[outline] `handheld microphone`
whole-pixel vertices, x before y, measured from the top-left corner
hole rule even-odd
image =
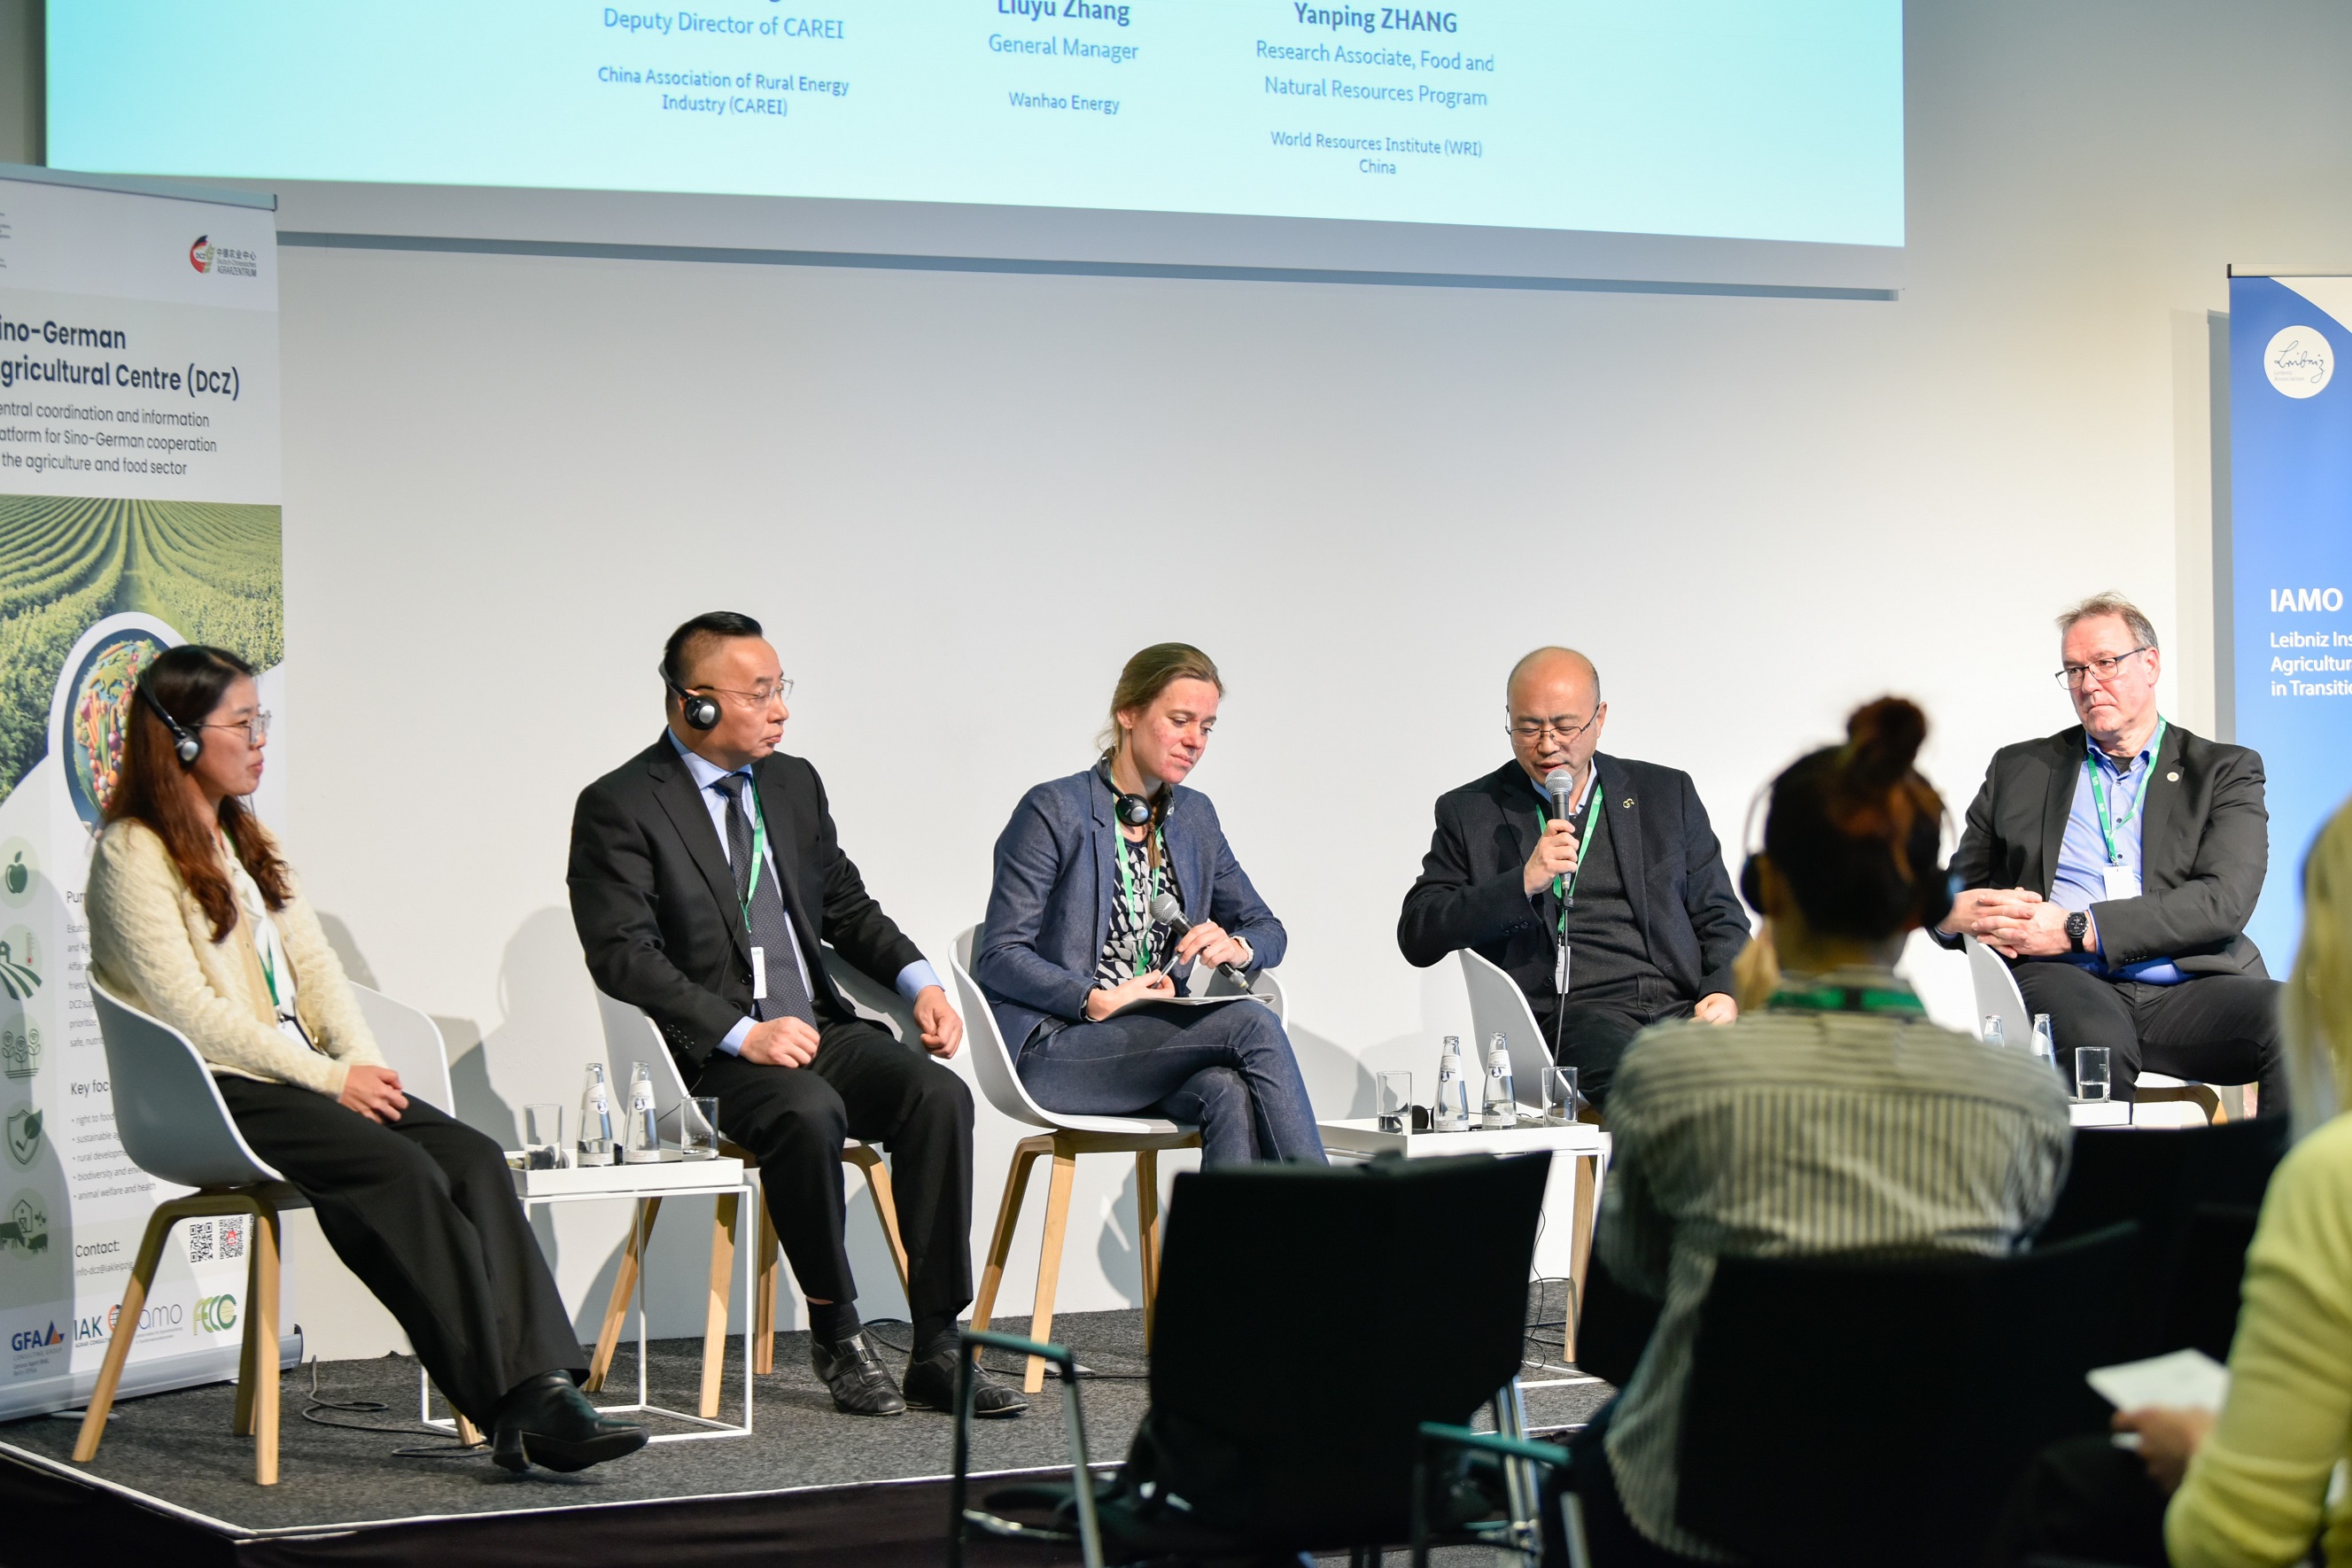
[[[1564,820],[1570,817],[1574,788],[1574,775],[1570,768],[1564,765],[1551,770],[1545,777],[1545,786],[1551,798],[1555,816]]]
[[[1180,902],[1172,894],[1162,892],[1151,900],[1148,910],[1153,920],[1171,928],[1171,937],[1180,941],[1191,929],[1191,924],[1184,915]],[[1251,989],[1247,974],[1228,963],[1216,967],[1245,993]]]

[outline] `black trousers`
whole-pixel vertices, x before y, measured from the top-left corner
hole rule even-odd
[[[1645,980],[1590,993],[1572,990],[1562,1015],[1556,997],[1546,997],[1533,1007],[1547,1048],[1558,1065],[1578,1069],[1578,1092],[1597,1109],[1603,1109],[1618,1064],[1635,1036],[1643,1028],[1665,1019],[1691,1016],[1696,1004],[1677,997],[1664,982]]]
[[[2283,1113],[2288,1101],[2278,1017],[2279,983],[2252,975],[2207,975],[2167,986],[2106,979],[2069,963],[2046,961],[2020,963],[2012,969],[2030,1011],[2051,1015],[2058,1067],[2071,1084],[2076,1047],[2107,1047],[2115,1098],[2131,1101],[2138,1076],[2144,1069],[2210,1084],[2259,1084],[2259,1109],[2265,1113]]]
[[[503,1153],[494,1141],[414,1098],[397,1123],[378,1123],[308,1088],[219,1075],[215,1079],[241,1133],[253,1149],[309,1198],[330,1245],[400,1322],[435,1383],[456,1407],[487,1429],[504,1394],[524,1380],[553,1371],[585,1375],[582,1345],[511,1185]]]
[[[2087,1436],[2061,1441],[2042,1451],[2018,1483],[1989,1544],[1983,1568],[2012,1568],[2032,1557],[2051,1557],[2126,1568],[2166,1568],[2168,1560],[2162,1532],[2168,1499],[2137,1453],[2117,1448],[2105,1436]]]
[[[765,1199],[784,1254],[805,1296],[846,1305],[858,1294],[845,1247],[845,1190],[841,1156],[845,1137],[884,1144],[891,1154],[892,1184],[908,1263],[911,1313],[952,1318],[973,1299],[970,1247],[974,1110],[968,1088],[954,1073],[854,1017],[823,1024],[816,1058],[801,1068],[761,1065],[714,1051],[692,1080],[696,1096],[717,1096],[721,1132],[758,1157]]]

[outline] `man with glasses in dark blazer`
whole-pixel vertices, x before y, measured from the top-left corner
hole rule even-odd
[[[1620,1058],[1642,1027],[1675,1016],[1726,1024],[1737,1016],[1731,970],[1751,932],[1692,779],[1680,771],[1597,752],[1607,714],[1595,666],[1580,652],[1545,647],[1522,658],[1507,681],[1507,728],[1514,758],[1489,774],[1439,797],[1433,842],[1402,910],[1397,941],[1408,962],[1427,968],[1464,947],[1475,950],[1515,978],[1559,1064],[1578,1068],[1580,1093],[1601,1107]],[[1574,778],[1569,816],[1556,818],[1544,780],[1561,766]],[[1570,951],[1568,996],[1558,990],[1559,946]]]
[[[758,1157],[763,1194],[785,1255],[810,1304],[813,1368],[843,1414],[879,1416],[951,1406],[958,1371],[957,1317],[972,1298],[970,1239],[974,1105],[962,1079],[925,1058],[953,1056],[963,1030],[929,963],[878,905],[839,844],[823,784],[808,761],[780,752],[791,685],[756,620],[715,611],[679,626],[663,650],[667,728],[647,750],[583,790],[575,811],[568,879],[572,911],[591,973],[604,993],[640,1007],[657,1024],[694,1094],[717,1097],[719,1131]],[[887,1145],[913,1319],[912,1360],[897,1387],[863,1331],[845,1244],[844,1137]],[[904,1044],[859,1019],[826,974],[824,943],[908,1001],[922,1037]],[[976,1415],[1013,1415],[1026,1409],[1023,1396],[977,1372]]]
[[[2217,1084],[2256,1083],[2263,1111],[2286,1108],[2275,984],[2244,931],[2265,880],[2268,855],[2264,768],[2256,752],[2200,738],[2159,715],[2157,698],[2161,656],[2154,626],[2128,599],[2104,593],[2061,615],[2061,682],[2082,722],[2057,734],[2005,747],[1994,755],[1950,867],[1964,889],[1934,936],[1949,948],[1971,934],[2009,962],[2029,1010],[2050,1015],[2059,1066],[2071,1079],[2077,1047],[2107,1047],[2114,1095],[2128,1101],[2143,1069]]]

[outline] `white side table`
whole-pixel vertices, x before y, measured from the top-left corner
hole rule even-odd
[[[1366,1159],[1388,1152],[1412,1159],[1476,1153],[1510,1154],[1543,1150],[1569,1157],[1573,1192],[1569,1203],[1567,1275],[1580,1310],[1594,1226],[1612,1148],[1610,1136],[1601,1127],[1583,1122],[1554,1124],[1525,1120],[1517,1130],[1403,1133],[1381,1131],[1374,1118],[1318,1122],[1318,1130],[1328,1153]],[[1571,1310],[1564,1338],[1564,1355],[1572,1362],[1574,1355],[1574,1321],[1580,1311]],[[1555,1209],[1552,1188],[1548,1187],[1545,1203],[1548,1229]]]
[[[745,1226],[756,1223],[758,1192],[739,1158],[721,1158],[553,1170],[509,1170],[527,1218],[533,1208],[569,1203],[623,1200],[631,1202],[631,1221],[640,1256],[649,1230],[646,1204],[677,1197],[708,1195],[737,1199],[734,1233],[726,1245],[740,1256],[744,1292],[744,1409],[739,1425],[651,1404],[647,1387],[646,1270],[639,1268],[635,1291],[637,1328],[637,1390],[635,1403],[595,1406],[601,1415],[656,1414],[703,1429],[655,1435],[648,1440],[656,1443],[751,1436],[752,1429],[754,1253]],[[724,1226],[713,1227],[711,1284],[715,1296],[723,1296],[726,1262],[720,1256]],[[432,1415],[430,1382],[420,1371],[422,1421],[443,1430],[456,1431],[456,1420]],[[716,1367],[708,1363],[715,1342],[706,1339],[705,1384],[715,1385]],[[723,1326],[723,1300],[711,1303]]]

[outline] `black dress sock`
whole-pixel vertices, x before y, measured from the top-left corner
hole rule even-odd
[[[836,1345],[860,1333],[862,1324],[854,1302],[810,1305],[810,1325],[813,1337],[820,1345]]]
[[[916,1318],[912,1324],[911,1342],[914,1358],[921,1360],[943,1353],[953,1353],[957,1348],[957,1321],[952,1314],[929,1313]]]

